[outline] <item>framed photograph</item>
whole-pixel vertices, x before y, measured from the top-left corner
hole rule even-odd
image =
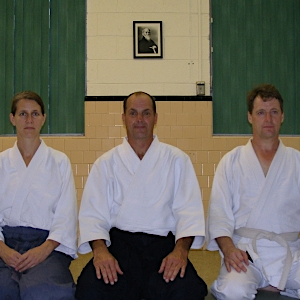
[[[133,32],[134,54],[134,58],[163,58],[162,33],[162,21],[133,21]]]

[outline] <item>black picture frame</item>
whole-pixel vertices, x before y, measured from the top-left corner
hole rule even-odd
[[[133,30],[134,58],[136,59],[143,58],[143,59],[163,58],[163,50],[162,25],[162,21],[133,21]]]

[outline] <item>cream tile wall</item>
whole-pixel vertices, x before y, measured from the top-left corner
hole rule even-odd
[[[137,90],[143,90],[154,95],[195,95],[195,82],[203,79],[206,83],[206,95],[210,94],[209,18],[209,0],[87,0],[87,95],[126,95]],[[171,102],[157,102],[158,124],[155,130],[161,141],[177,146],[189,155],[193,163],[201,188],[205,210],[207,210],[208,203],[215,169],[221,157],[228,151],[239,145],[245,144],[249,137],[234,136],[226,137],[212,137],[212,102],[195,102],[185,101]],[[85,102],[85,135],[81,137],[49,136],[43,137],[46,143],[54,148],[66,153],[71,161],[76,184],[78,204],[80,204],[83,188],[92,165],[96,158],[113,147],[121,143],[121,139],[126,134],[121,121],[122,103],[118,102],[93,102]],[[134,60],[132,46],[132,20],[163,20],[164,48],[164,60]],[[0,137],[0,152],[13,145],[16,137]],[[287,137],[282,139],[285,144],[300,150],[300,139],[296,137]]]
[[[153,95],[196,95],[196,81],[205,81],[207,96],[210,92],[210,55],[209,32],[209,0],[91,0],[87,0],[87,95],[91,96],[98,95],[126,95],[137,90],[144,90]],[[133,21],[163,21],[163,59],[133,59]]]

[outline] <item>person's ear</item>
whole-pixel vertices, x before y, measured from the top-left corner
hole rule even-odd
[[[11,112],[9,115],[10,121],[11,122],[14,127],[15,125],[15,121],[14,116]]]

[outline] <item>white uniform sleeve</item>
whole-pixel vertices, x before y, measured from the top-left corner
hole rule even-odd
[[[114,196],[109,194],[114,192],[110,189],[111,183],[106,171],[105,165],[101,162],[100,158],[94,163],[86,183],[84,190],[79,213],[79,228],[80,232],[79,243],[79,252],[84,254],[90,252],[91,248],[89,242],[94,240],[105,239],[108,247],[110,244],[110,238],[109,233],[111,226],[109,200]]]
[[[66,156],[60,163],[60,170],[62,183],[61,188],[61,193],[60,198],[57,204],[51,226],[48,238],[49,239],[59,242],[60,244],[56,249],[56,250],[64,253],[76,258],[77,254],[77,205],[75,185],[70,162]]]
[[[232,199],[231,185],[233,176],[232,176],[230,167],[231,163],[230,157],[229,155],[225,155],[218,165],[214,178],[211,194],[207,222],[207,246],[208,250],[218,250],[219,248],[214,238],[225,236],[232,237],[234,229],[234,219],[232,203],[233,203]]]
[[[176,220],[176,234],[175,232],[176,241],[183,237],[194,236],[195,238],[191,247],[191,248],[198,249],[203,246],[205,239],[205,222],[202,199],[198,181],[192,164],[190,160],[187,156],[176,161],[175,172],[175,185],[173,207],[173,213]]]

